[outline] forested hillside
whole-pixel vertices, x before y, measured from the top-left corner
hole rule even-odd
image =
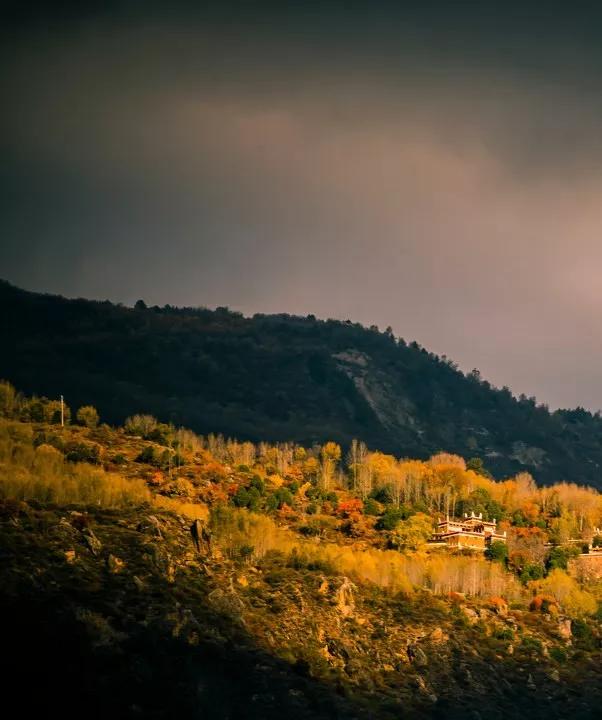
[[[22,396],[8,383],[0,381],[0,633],[3,641],[2,678],[18,699],[21,716],[56,715],[65,718],[257,718],[389,720],[400,718],[584,720],[599,717],[602,596],[602,494],[567,483],[541,488],[525,472],[498,483],[457,455],[439,454],[424,461],[395,458],[355,442],[346,457],[333,441],[309,448],[290,443],[241,442],[212,434],[207,437],[162,423],[147,415],[133,415],[122,428],[108,426],[91,405],[70,409],[57,402]],[[504,539],[478,549],[431,542],[433,531],[446,513],[496,518]],[[44,670],[32,679],[33,662]]]
[[[150,412],[161,420],[189,427],[203,434],[212,431],[251,440],[296,441],[308,445],[330,439],[348,446],[354,437],[362,437],[368,445],[396,455],[425,458],[441,450],[479,459],[498,477],[526,470],[543,484],[563,480],[602,487],[602,419],[581,409],[553,412],[528,397],[514,398],[508,389],[495,389],[476,372],[464,376],[450,361],[374,327],[369,329],[353,323],[285,315],[256,315],[250,318],[221,307],[215,310],[147,306],[141,301],[132,309],[113,304],[31,293],[0,283],[0,329],[3,340],[0,374],[26,392],[57,398],[61,393],[72,406],[92,402],[108,422],[119,423],[134,412]]]

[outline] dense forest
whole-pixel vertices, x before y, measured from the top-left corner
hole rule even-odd
[[[56,398],[62,393],[73,406],[92,402],[109,423],[120,423],[136,411],[148,412],[165,422],[186,426],[200,433],[216,432],[253,441],[295,441],[309,445],[331,439],[348,448],[353,437],[361,437],[370,446],[396,455],[425,459],[440,451],[478,458],[498,476],[528,471],[541,483],[567,481],[601,487],[602,419],[582,409],[551,411],[530,397],[515,398],[508,388],[495,388],[475,371],[464,375],[451,361],[375,327],[366,328],[356,323],[285,315],[257,315],[248,318],[224,308],[213,309],[146,306],[141,300],[131,309],[116,304],[29,293],[3,282],[0,286],[0,329],[3,339],[0,374],[25,391]]]

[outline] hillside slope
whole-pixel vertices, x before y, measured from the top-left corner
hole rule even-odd
[[[78,512],[60,507],[11,509],[0,504],[0,626],[3,636],[6,686],[13,689],[26,716],[55,710],[64,718],[150,717],[213,718],[391,718],[594,718],[600,703],[599,655],[575,642],[575,648],[559,635],[558,623],[516,611],[502,617],[470,602],[460,606],[423,594],[411,599],[349,585],[345,578],[290,567],[275,555],[256,566],[196,555],[185,525],[166,512],[149,517],[143,510]],[[341,604],[340,589],[347,582],[346,605]],[[97,541],[99,550],[90,551],[90,537]],[[80,530],[82,517],[86,519],[85,533]],[[552,659],[553,648],[562,662]]]
[[[602,419],[582,410],[550,412],[529,398],[515,399],[507,389],[495,389],[476,374],[465,376],[452,363],[378,330],[346,322],[283,315],[243,317],[226,309],[128,308],[111,304],[30,293],[0,282],[0,327],[4,350],[0,355],[0,374],[25,391],[56,397],[62,393],[73,406],[92,401],[105,421],[116,423],[140,409],[202,433],[213,431],[254,440],[293,440],[307,444],[331,439],[347,445],[353,437],[361,437],[370,445],[401,456],[426,457],[440,450],[482,458],[488,468],[498,476],[528,470],[542,483],[566,480],[602,487]]]
[[[363,502],[349,488],[353,469],[328,493],[314,470],[322,449],[219,442],[163,427],[170,437],[143,438],[136,428],[21,421],[15,417],[42,405],[48,415],[57,403],[24,398],[12,403],[5,383],[0,389],[0,596],[1,676],[19,702],[20,715],[58,714],[62,718],[257,718],[391,720],[402,718],[587,720],[599,716],[602,579],[568,569],[569,557],[602,561],[591,532],[602,524],[600,494],[569,486],[543,489],[514,480],[498,483],[464,468],[460,458],[441,458],[414,465],[410,481],[415,492],[419,464],[424,472],[422,490],[401,511],[380,492]],[[461,507],[495,512],[507,534],[508,554],[493,542],[488,553],[427,543],[435,523],[442,480],[454,476],[459,483]],[[560,529],[592,549],[585,555],[569,540],[553,545]]]

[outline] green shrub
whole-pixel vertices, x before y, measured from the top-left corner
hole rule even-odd
[[[497,627],[494,632],[493,635],[496,639],[501,640],[508,641],[512,641],[514,637],[514,634],[511,628],[507,627]]]
[[[567,660],[567,655],[566,651],[562,648],[558,646],[554,646],[550,648],[549,653],[550,657],[555,661],[560,664],[564,664]]]
[[[391,531],[395,530],[402,518],[402,514],[399,508],[389,506],[376,523],[376,528],[380,530]]]
[[[156,451],[154,446],[149,445],[144,448],[138,455],[136,458],[136,462],[146,463],[155,465],[157,461]]]
[[[391,487],[387,485],[376,489],[375,489],[370,493],[369,498],[377,501],[385,505],[389,505],[393,503],[393,497]]]
[[[543,566],[538,563],[527,563],[520,575],[521,582],[525,584],[530,581],[542,579],[544,576],[544,570]]]
[[[577,555],[581,553],[581,548],[573,546],[568,547],[564,546],[559,546],[553,548],[550,552],[547,562],[547,567],[548,571],[558,569],[567,570],[569,560]]]
[[[101,460],[101,447],[98,445],[93,443],[77,442],[69,442],[64,449],[66,461],[75,462],[84,462],[94,464],[99,464]]]
[[[370,497],[364,502],[364,514],[372,516],[378,516],[380,513],[380,507],[376,500]]]
[[[290,507],[293,503],[293,497],[287,487],[281,487],[269,496],[266,503],[267,510],[273,511],[281,508],[285,504]]]
[[[542,650],[542,644],[540,640],[532,636],[526,636],[522,637],[521,646],[522,648],[527,651],[539,654],[541,654]]]
[[[506,543],[501,541],[494,541],[487,547],[485,555],[490,560],[498,562],[505,564],[507,560],[508,556],[508,548]]]

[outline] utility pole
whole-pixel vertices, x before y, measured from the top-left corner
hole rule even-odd
[[[64,427],[64,400],[63,395],[60,396],[61,410],[61,426]]]

